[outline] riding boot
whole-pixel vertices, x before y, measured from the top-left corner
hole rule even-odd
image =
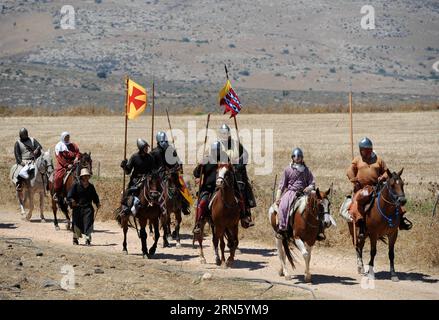
[[[17,179],[16,187],[16,191],[21,192],[22,190],[22,181],[21,179]]]
[[[201,233],[201,222],[203,218],[204,214],[204,212],[207,206],[207,202],[205,199],[201,199],[197,207],[196,216],[196,222],[193,231],[194,235],[197,235]]]

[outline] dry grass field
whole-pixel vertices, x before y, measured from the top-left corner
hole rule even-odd
[[[404,167],[405,190],[408,201],[408,216],[414,223],[414,228],[408,232],[401,232],[397,244],[397,260],[410,264],[435,268],[439,267],[439,216],[431,226],[431,214],[434,201],[434,191],[439,189],[439,111],[403,113],[364,113],[354,114],[354,152],[358,152],[356,144],[359,139],[366,135],[374,141],[376,152],[383,157],[391,170],[396,171]],[[254,185],[258,206],[254,211],[256,227],[241,232],[241,237],[247,239],[265,239],[271,244],[272,237],[266,213],[271,201],[274,176],[278,173],[278,183],[283,169],[288,163],[292,147],[299,146],[304,150],[306,163],[314,173],[319,187],[326,189],[333,183],[332,212],[339,224],[327,231],[328,240],[318,245],[352,251],[346,225],[337,214],[343,197],[350,192],[350,186],[344,173],[350,162],[349,117],[346,113],[329,114],[284,114],[240,115],[238,119],[240,129],[273,129],[273,171],[271,175],[255,176],[253,165],[249,165],[248,170]],[[105,220],[111,219],[112,210],[117,206],[122,185],[122,172],[118,165],[123,156],[123,142],[124,122],[123,117],[109,116],[78,117],[0,117],[0,181],[3,187],[0,192],[0,203],[3,208],[16,208],[13,188],[8,179],[9,169],[13,162],[13,145],[21,126],[27,127],[31,135],[37,138],[44,147],[53,150],[63,130],[69,131],[73,141],[79,144],[81,151],[91,151],[94,162],[94,182],[104,204],[100,217]],[[138,136],[151,140],[151,119],[147,114],[134,121],[129,121],[128,140],[128,155],[135,150],[135,141]],[[202,137],[207,115],[191,116],[171,116],[172,127],[187,132],[188,121],[195,121]],[[222,115],[213,115],[209,127],[217,129],[225,120],[232,126],[233,122]],[[155,131],[168,128],[166,117],[158,116],[155,120]],[[189,228],[193,222],[193,215],[185,219],[184,226]],[[384,245],[380,243],[378,255],[387,256]],[[185,174],[190,175],[194,165],[185,165]],[[100,177],[96,177],[98,161],[100,165]],[[197,147],[201,148],[203,138],[199,137]]]

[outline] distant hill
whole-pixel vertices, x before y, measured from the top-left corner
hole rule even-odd
[[[124,101],[123,78],[125,74],[131,75],[136,81],[150,87],[153,77],[157,85],[157,104],[163,107],[175,108],[195,106],[206,110],[216,108],[217,92],[225,81],[224,64],[228,65],[231,78],[244,104],[272,106],[290,104],[307,106],[346,103],[346,93],[351,87],[359,104],[400,104],[439,101],[439,73],[431,67],[439,58],[439,4],[437,0],[374,1],[376,30],[363,30],[360,25],[362,1],[340,0],[325,1],[321,0],[305,1],[216,0],[86,1],[73,1],[76,20],[76,30],[60,29],[61,9],[65,1],[13,1],[0,3],[0,105],[61,107],[90,104],[120,109]]]

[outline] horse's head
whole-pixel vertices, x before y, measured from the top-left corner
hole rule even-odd
[[[50,175],[54,170],[53,163],[53,161],[50,153],[50,149],[46,151],[41,153],[40,157],[36,160],[35,164],[39,173],[45,174],[46,173]]]
[[[330,193],[332,188],[329,188],[326,192],[320,191],[317,187],[316,194],[318,200],[319,212],[320,219],[321,218],[322,219],[325,227],[326,228],[330,227],[333,224],[335,224],[335,222],[331,215],[330,210],[330,206],[331,204],[329,198]]]
[[[386,182],[386,185],[388,189],[391,200],[392,201],[397,205],[405,205],[407,201],[405,196],[404,189],[404,183],[402,179],[401,178],[404,168],[402,168],[398,173],[394,172],[392,173],[388,168],[387,171],[388,178]]]
[[[155,170],[150,173],[146,175],[144,187],[144,197],[155,203],[157,203],[160,197],[161,193],[161,180],[159,172]]]
[[[80,154],[80,158],[79,165],[80,169],[85,168],[87,168],[92,176],[93,173],[92,168],[92,163],[91,152],[87,153],[86,151],[86,153],[82,153]]]
[[[217,169],[217,173],[216,186],[218,187],[227,186],[233,188],[234,186],[234,173],[233,166],[230,162],[228,163],[219,163]]]

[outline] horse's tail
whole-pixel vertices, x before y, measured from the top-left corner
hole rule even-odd
[[[287,258],[291,265],[293,269],[295,269],[295,265],[293,259],[289,245],[289,243],[288,239],[284,237],[282,240],[282,244]]]
[[[385,238],[383,237],[385,236],[381,236],[380,238],[379,236],[379,240],[383,242],[383,243],[387,245],[387,242]]]

